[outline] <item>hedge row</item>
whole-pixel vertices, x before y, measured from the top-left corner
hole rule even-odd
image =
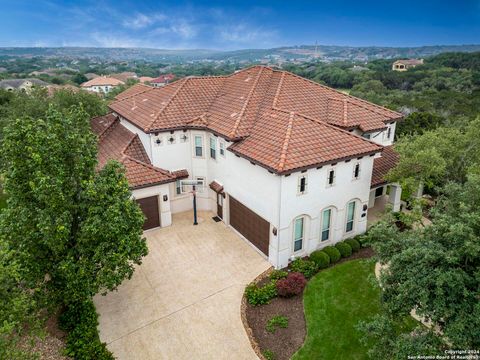
[[[113,360],[114,358],[111,352],[106,348],[106,344],[101,342],[99,336],[97,328],[98,324],[98,317],[92,300],[87,301],[70,305],[63,314],[59,317],[59,324],[61,329],[67,332],[65,355],[69,356],[75,359],[80,359]]]
[[[297,258],[289,264],[290,273],[284,270],[275,270],[270,274],[268,282],[262,286],[253,283],[248,285],[245,290],[245,295],[248,302],[254,306],[266,304],[277,296],[285,296],[283,297],[293,296],[301,293],[306,285],[306,280],[312,277],[321,269],[327,268],[328,266],[337,262],[342,258],[349,257],[363,246],[366,246],[366,241],[367,237],[361,235],[338,243],[333,246],[329,246],[311,253],[308,259]]]

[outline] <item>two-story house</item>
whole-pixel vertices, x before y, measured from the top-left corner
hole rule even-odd
[[[391,148],[396,123],[403,115],[289,73],[263,66],[254,66],[227,76],[207,77],[188,77],[158,88],[138,84],[120,94],[110,106],[112,113],[92,120],[92,127],[99,136],[99,167],[111,158],[124,162],[134,198],[138,201],[146,216],[145,228],[171,225],[172,214],[192,209],[192,194],[181,185],[184,179],[196,180],[205,185],[197,190],[198,208],[215,212],[222,221],[240,234],[269,259],[276,268],[286,266],[291,258],[306,255],[314,250],[364,232],[367,227],[367,213],[377,197],[384,194],[386,186],[384,175],[396,163],[397,155]],[[394,184],[388,184],[393,207],[398,209],[401,188]]]
[[[112,77],[103,76],[99,76],[81,84],[81,88],[88,91],[106,94],[116,87],[124,84],[124,82],[116,78]]]

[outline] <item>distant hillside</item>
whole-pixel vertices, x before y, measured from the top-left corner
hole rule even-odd
[[[196,50],[179,50],[136,48],[93,48],[71,47],[45,48],[38,47],[26,48],[0,48],[0,57],[10,56],[15,57],[44,57],[67,58],[73,59],[78,58],[96,58],[104,60],[141,60],[171,63],[178,63],[192,61],[217,61],[246,62],[272,60],[287,61],[317,58],[329,61],[336,60],[352,60],[365,61],[375,59],[385,59],[403,57],[420,58],[447,52],[473,52],[480,51],[480,45],[447,45],[412,47],[360,47],[317,45],[304,45],[300,46],[283,47],[268,49],[247,49],[231,51],[221,51],[200,49]]]

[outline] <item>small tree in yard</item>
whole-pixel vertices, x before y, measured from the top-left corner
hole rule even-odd
[[[90,130],[89,117],[81,107],[72,107],[70,111],[62,113],[51,106],[44,119],[23,118],[12,123],[6,128],[2,148],[0,169],[4,178],[4,190],[9,196],[7,206],[0,216],[0,237],[16,253],[22,278],[27,288],[31,289],[41,305],[51,308],[62,306],[68,311],[91,299],[97,293],[116,289],[123,280],[132,276],[135,264],[140,264],[147,251],[146,241],[142,236],[143,215],[131,196],[122,165],[111,161],[101,170],[96,173],[96,139]]]

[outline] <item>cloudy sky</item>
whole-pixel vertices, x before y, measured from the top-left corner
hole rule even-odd
[[[411,46],[441,44],[480,44],[480,0],[432,1],[428,0],[378,1],[338,0],[320,1],[284,0],[270,1],[185,1],[65,0],[0,0],[0,46],[88,46],[111,47],[142,47],[180,49],[227,49],[264,48],[288,45],[311,44],[325,44],[363,46],[371,45],[386,46]]]

